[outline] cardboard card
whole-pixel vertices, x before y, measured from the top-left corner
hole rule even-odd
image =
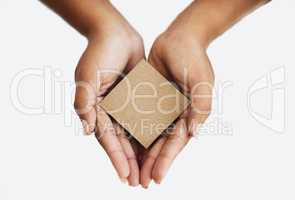
[[[150,64],[143,60],[126,76],[114,88],[100,103],[100,106],[110,115],[126,130],[146,148],[147,148],[160,136],[162,132],[168,128],[175,119],[186,109],[189,104],[189,100],[168,81],[154,68]]]

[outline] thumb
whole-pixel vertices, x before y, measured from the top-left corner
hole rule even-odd
[[[212,97],[213,85],[209,82],[200,82],[196,84],[191,93],[191,104],[188,113],[188,121],[189,133],[191,136],[195,136],[199,131],[199,130],[206,120],[210,114],[211,113],[212,101]]]
[[[202,69],[195,67],[193,71],[196,70],[194,73],[190,73],[189,82],[189,89],[190,93],[191,103],[190,107],[188,111],[188,118],[187,124],[190,136],[194,136],[198,133],[200,128],[204,124],[211,112],[212,103],[212,99],[214,84],[214,76],[209,60],[205,60],[202,64]],[[203,66],[207,65],[207,67]]]
[[[98,78],[96,70],[95,51],[93,51],[93,47],[89,45],[84,53],[81,58],[79,62],[75,72],[76,88],[75,100],[74,105],[76,112],[81,120],[85,135],[86,134],[90,134],[94,132],[96,121],[96,111],[95,109],[97,93],[100,81],[97,80]]]

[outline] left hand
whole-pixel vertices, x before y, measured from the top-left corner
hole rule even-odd
[[[149,56],[149,62],[169,80],[177,84],[181,90],[191,98],[191,105],[188,109],[179,119],[176,123],[176,128],[170,132],[169,136],[160,138],[151,148],[146,154],[141,171],[140,179],[142,187],[148,187],[149,183],[152,179],[157,183],[161,182],[175,158],[188,142],[191,136],[196,134],[199,128],[205,121],[209,115],[211,108],[212,94],[214,82],[214,75],[212,67],[206,52],[208,45],[215,39],[250,12],[270,1],[270,0],[236,1],[238,0],[198,0],[192,2],[176,19],[165,32],[158,37],[153,46]]]
[[[198,127],[206,121],[211,109],[211,98],[214,81],[214,74],[209,60],[206,53],[206,49],[193,33],[190,30],[181,19],[177,19],[155,42],[149,56],[149,62],[163,75],[170,81],[179,86],[183,93],[188,95],[191,99],[191,104],[187,111],[180,117],[171,133],[166,137],[160,138],[151,148],[146,154],[141,170],[141,185],[146,188],[152,179],[157,183],[161,182],[175,158],[186,145],[189,141],[192,135],[196,134]]]

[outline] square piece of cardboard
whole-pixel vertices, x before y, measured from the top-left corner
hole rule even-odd
[[[189,104],[189,100],[180,92],[165,78],[154,68],[150,64],[143,60],[126,76],[114,88],[100,103],[100,106],[122,126],[126,130],[146,148],[148,148],[172,122],[176,120],[179,115],[182,114]]]

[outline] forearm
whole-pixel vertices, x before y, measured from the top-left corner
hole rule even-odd
[[[193,32],[203,44],[205,46],[209,45],[209,43],[228,29],[234,24],[246,15],[257,8],[268,2],[270,0],[196,0],[179,16],[178,20],[188,22],[185,26]],[[186,20],[181,20],[182,17]],[[177,21],[174,23],[177,24]]]
[[[113,7],[108,0],[42,0],[40,1],[46,5],[58,14],[82,34],[89,37],[93,34],[95,34],[101,29],[106,29],[109,27],[102,27],[107,26],[106,19],[111,20],[115,17],[120,15]]]

